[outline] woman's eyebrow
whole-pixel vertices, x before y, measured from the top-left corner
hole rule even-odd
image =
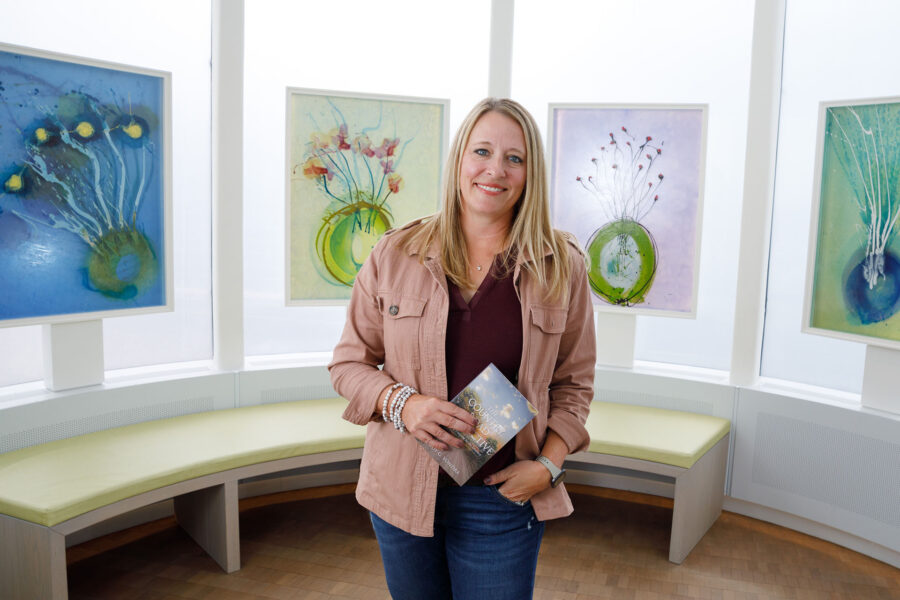
[[[477,141],[473,141],[469,140],[471,145],[488,145],[493,146],[492,142],[487,140]],[[510,151],[524,154],[525,152],[524,150],[517,147],[507,149]]]

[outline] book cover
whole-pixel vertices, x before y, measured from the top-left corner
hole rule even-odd
[[[466,444],[463,448],[451,448],[445,451],[439,451],[423,443],[419,442],[441,466],[459,485],[463,485],[475,473],[524,426],[538,413],[530,403],[500,371],[492,362],[455,397],[450,401],[474,415],[476,419],[476,431],[472,434],[464,434],[452,429],[446,429]]]

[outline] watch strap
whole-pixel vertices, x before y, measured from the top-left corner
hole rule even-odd
[[[534,460],[540,463],[546,468],[547,468],[551,475],[551,484],[554,488],[559,482],[561,477],[566,471],[557,467],[548,457],[541,455]]]

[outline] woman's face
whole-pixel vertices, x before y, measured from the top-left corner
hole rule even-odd
[[[526,181],[526,147],[523,131],[516,121],[502,113],[490,111],[479,118],[472,130],[462,156],[460,168],[460,184],[463,212],[468,216],[488,217],[492,220],[507,219],[511,222],[515,205],[521,197]]]

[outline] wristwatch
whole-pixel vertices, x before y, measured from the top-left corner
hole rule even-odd
[[[550,459],[542,455],[536,458],[535,460],[547,468],[551,475],[551,487],[557,487],[564,479],[566,474],[566,470],[557,467]]]

